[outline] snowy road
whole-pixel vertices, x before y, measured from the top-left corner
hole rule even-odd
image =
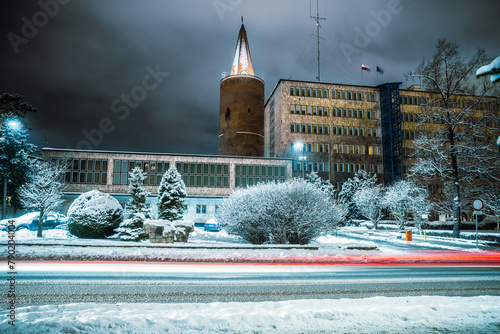
[[[86,266],[63,263],[35,264],[18,275],[16,284],[18,306],[80,302],[96,302],[100,303],[115,302],[227,302],[272,301],[307,299],[316,299],[361,298],[379,296],[393,297],[434,295],[449,296],[472,296],[491,295],[500,296],[500,267],[442,266],[427,267],[421,266],[364,266],[268,265],[186,264],[90,263]]]

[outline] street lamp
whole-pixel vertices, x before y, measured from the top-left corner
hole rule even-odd
[[[294,143],[293,146],[294,151],[298,152],[301,154],[303,154],[304,150],[304,143],[303,143],[299,141]],[[299,155],[298,158],[299,159],[302,172],[303,179],[304,177],[305,179],[305,170],[304,165],[302,161],[306,161],[307,159],[307,157],[303,155]]]
[[[3,189],[2,210],[2,219],[6,219],[6,211],[7,189],[8,181],[7,172],[4,176],[3,185]],[[22,123],[16,118],[5,121],[4,126],[11,130],[16,131],[20,129],[21,129]],[[7,140],[4,135],[0,138],[1,142],[5,145],[6,145]],[[1,130],[1,126],[0,124],[0,128]]]

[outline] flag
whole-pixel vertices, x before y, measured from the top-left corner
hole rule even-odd
[[[371,70],[372,69],[367,66],[363,64],[361,66],[361,70],[364,70],[370,72]]]
[[[384,74],[384,70],[378,66],[376,66],[376,72],[382,74]]]

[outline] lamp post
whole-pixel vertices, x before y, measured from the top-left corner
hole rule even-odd
[[[3,188],[2,209],[2,219],[6,219],[6,208],[7,192],[8,178],[6,170],[5,173],[3,180]],[[14,119],[7,120],[5,121],[4,126],[8,129],[13,130],[15,131],[20,129],[21,127],[21,122],[18,120],[14,118]],[[4,137],[6,136],[4,134],[0,139],[3,144],[6,145],[8,140]],[[1,125],[0,128],[1,130]]]

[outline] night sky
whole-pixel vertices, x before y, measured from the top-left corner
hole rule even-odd
[[[222,73],[230,71],[242,15],[246,27],[255,74],[265,81],[267,98],[280,78],[316,81],[317,67],[316,24],[310,17],[310,0],[78,0],[59,0],[19,1],[9,0],[0,3],[0,92],[19,93],[39,110],[26,118],[32,131],[29,139],[40,147],[51,147],[174,153],[217,154],[219,87]],[[500,56],[500,2],[495,0],[454,1],[398,0],[320,0],[321,30],[321,82],[374,85],[396,81],[403,82],[403,88],[417,82],[405,81],[405,73],[415,69],[422,59],[431,57],[439,37],[460,43],[463,54],[471,54],[480,46],[493,56]],[[374,69],[361,75],[361,63]],[[376,66],[383,68],[385,73],[377,77]],[[315,16],[317,2],[312,0],[312,11]]]

